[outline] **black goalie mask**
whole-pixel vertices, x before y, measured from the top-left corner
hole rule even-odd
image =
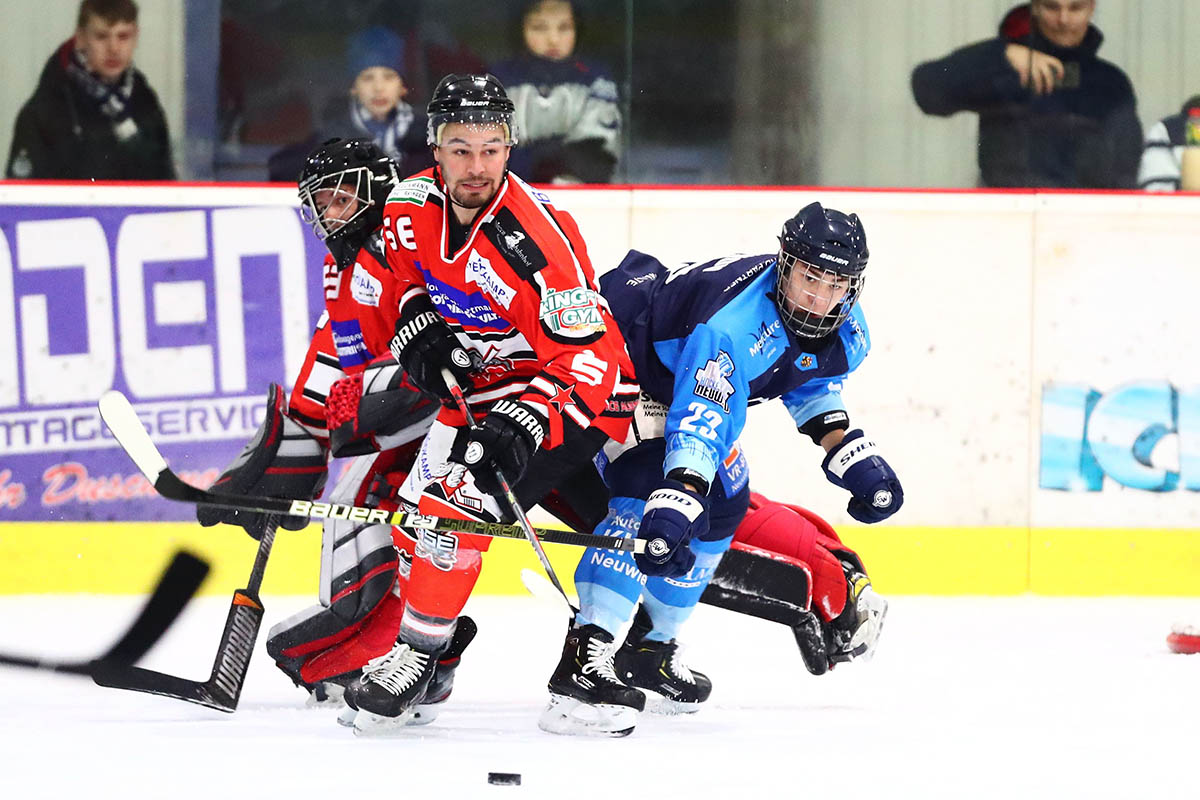
[[[383,209],[388,195],[398,179],[395,165],[373,141],[362,139],[329,139],[313,151],[306,160],[298,184],[302,218],[325,243],[342,267],[344,258],[353,258],[368,236],[382,224]]]

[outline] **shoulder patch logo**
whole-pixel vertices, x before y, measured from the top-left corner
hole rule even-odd
[[[428,175],[409,179],[402,181],[394,187],[387,199],[387,203],[408,203],[420,206],[424,206],[434,185],[434,179]]]
[[[606,324],[601,313],[598,293],[592,289],[578,287],[561,291],[551,290],[541,300],[539,311],[539,318],[549,331],[556,335],[571,338],[584,338],[606,331]]]
[[[472,248],[464,269],[464,279],[467,284],[475,283],[487,295],[491,297],[503,307],[508,310],[515,293],[495,271],[488,259],[480,255],[476,250]]]
[[[735,370],[732,358],[724,351],[719,351],[715,359],[711,359],[702,367],[696,370],[694,394],[719,405],[724,411],[729,412],[729,400],[736,390],[728,378]]]
[[[383,288],[380,280],[372,275],[356,261],[350,281],[351,295],[359,304],[371,306],[379,306]]]
[[[796,367],[802,371],[806,371],[814,369],[818,367],[818,360],[815,354],[805,352],[798,357],[795,362]]]

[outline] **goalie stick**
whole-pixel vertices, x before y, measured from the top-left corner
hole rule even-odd
[[[103,654],[93,659],[84,661],[68,661],[4,654],[0,654],[0,665],[47,670],[66,674],[91,675],[95,669],[109,665],[127,665],[135,663],[160,639],[191,599],[210,570],[207,562],[185,551],[178,551],[139,613],[123,636]]]
[[[452,519],[365,506],[355,506],[306,500],[230,495],[213,493],[188,484],[174,473],[150,438],[127,398],[116,390],[104,393],[99,402],[100,414],[117,441],[160,495],[175,501],[318,519],[342,519],[391,525],[412,530],[471,534],[497,538],[526,539],[527,535],[521,526],[475,520]],[[534,533],[544,542],[639,553],[644,551],[644,540],[533,527]]]
[[[258,595],[278,524],[278,518],[272,515],[268,519],[246,587],[235,591],[209,679],[203,682],[190,680],[128,664],[100,662],[92,672],[93,681],[102,686],[148,693],[186,701],[229,713],[236,710],[265,611]]]

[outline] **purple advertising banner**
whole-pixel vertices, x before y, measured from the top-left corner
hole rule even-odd
[[[186,479],[207,487],[254,433],[263,416],[267,385],[274,381],[290,388],[304,357],[320,309],[323,248],[289,205],[234,206],[0,205],[0,521],[91,520],[193,520],[192,507],[160,499],[108,433],[95,406],[100,395],[112,387],[125,393],[173,468]]]

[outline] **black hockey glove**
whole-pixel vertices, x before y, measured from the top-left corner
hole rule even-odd
[[[287,416],[284,393],[276,383],[268,389],[266,415],[263,424],[241,453],[209,489],[216,494],[261,496],[291,499],[312,499],[320,495],[327,477],[327,456],[325,447],[298,423]],[[261,539],[266,527],[266,515],[257,512],[200,505],[197,509],[197,518],[201,525],[210,526],[222,523],[242,526],[254,539]],[[284,516],[279,525],[290,530],[300,530],[309,523],[308,517]]]
[[[461,387],[472,386],[470,378],[474,365],[470,356],[430,300],[423,303],[415,300],[410,302],[426,308],[398,321],[395,334],[389,344],[389,349],[415,386],[449,404],[453,399],[442,377],[442,369],[449,370]]]
[[[851,492],[852,496],[846,511],[855,519],[864,523],[875,523],[888,518],[900,508],[903,502],[903,490],[896,474],[884,459],[877,454],[875,442],[865,438],[862,429],[856,429],[848,432],[840,444],[828,452],[822,464],[826,476],[830,482]]]
[[[707,498],[690,489],[681,482],[667,478],[662,481],[657,489],[648,496],[637,538],[647,540],[645,552],[634,556],[637,566],[645,575],[679,577],[690,571],[695,561],[695,556],[689,545],[691,538],[707,534],[709,527]]]
[[[543,416],[525,403],[502,400],[496,403],[477,429],[465,428],[459,429],[450,451],[449,460],[466,466],[474,477],[476,486],[482,491],[494,496],[501,494],[502,489],[496,475],[497,469],[503,474],[510,487],[514,486],[524,474],[529,461],[544,439],[547,421]]]
[[[396,361],[386,358],[371,363],[363,372],[340,379],[331,386],[326,401],[326,410],[332,456],[338,458],[381,452],[412,440],[423,433],[425,429],[412,427],[425,420],[430,424],[437,408],[425,395],[404,381],[404,373]]]

